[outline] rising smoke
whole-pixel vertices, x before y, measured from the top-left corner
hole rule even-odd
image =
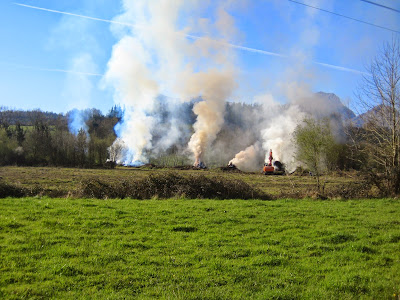
[[[258,157],[261,151],[262,151],[259,143],[258,142],[248,147],[244,150],[239,152],[235,156],[229,163],[234,165],[239,169],[243,171],[254,171],[260,169],[260,163]]]
[[[297,166],[293,160],[292,132],[307,114],[317,114],[310,107],[325,116],[330,109],[323,100],[318,103],[319,96],[315,94],[300,80],[289,78],[281,84],[281,94],[287,99],[287,104],[283,105],[278,102],[270,95],[259,97],[253,100],[260,105],[251,109],[236,112],[235,120],[227,121],[227,102],[238,87],[238,72],[235,68],[237,64],[234,48],[225,46],[234,41],[239,34],[235,26],[234,18],[228,12],[234,1],[221,1],[208,6],[201,0],[182,1],[156,0],[152,1],[142,0],[133,1],[123,0],[124,13],[116,18],[117,22],[134,24],[129,28],[113,24],[112,29],[119,40],[113,49],[104,80],[105,85],[113,88],[115,103],[122,105],[124,109],[123,117],[114,129],[118,137],[109,150],[111,159],[126,165],[140,165],[148,162],[151,155],[165,151],[171,147],[184,143],[196,165],[203,161],[210,160],[210,156],[219,157],[218,163],[230,161],[246,172],[260,170],[260,153],[268,155],[269,149],[273,149],[275,159],[285,163],[290,170]],[[193,111],[182,110],[185,104],[192,104]],[[315,40],[319,35],[313,31]],[[202,36],[197,35],[200,31]]]
[[[121,162],[128,165],[135,165],[147,162],[148,158],[145,151],[153,148],[152,133],[156,123],[154,115],[155,100],[159,94],[176,95],[185,102],[200,96],[202,100],[196,104],[193,110],[197,118],[194,127],[194,132],[188,146],[196,161],[200,161],[206,150],[215,139],[223,123],[225,103],[235,87],[232,49],[210,39],[202,38],[187,39],[188,31],[207,27],[214,28],[213,33],[221,40],[229,38],[235,33],[233,19],[226,11],[223,5],[217,5],[214,24],[209,20],[194,17],[189,21],[193,28],[181,28],[177,25],[179,14],[183,9],[193,9],[188,15],[196,15],[196,7],[202,5],[200,1],[177,1],[173,2],[164,0],[152,1],[128,1],[124,2],[125,13],[117,19],[134,24],[130,31],[117,33],[123,36],[114,47],[105,78],[105,83],[113,87],[115,102],[124,106],[125,112],[123,119],[116,127],[116,132],[119,138],[116,143],[122,144],[126,156],[121,158]],[[157,145],[167,147],[173,144],[179,135],[176,127],[169,127],[171,134]],[[176,122],[170,122],[172,126],[176,126]]]
[[[312,57],[314,48],[318,43],[320,36],[319,28],[314,25],[312,21],[315,16],[315,10],[309,9],[307,12],[308,17],[301,21],[303,30],[299,36],[295,49],[289,49],[293,58],[293,62],[288,68],[282,82],[277,83],[280,90],[280,94],[285,98],[287,104],[283,105],[275,100],[273,96],[269,94],[258,97],[255,100],[263,107],[259,125],[256,129],[259,133],[259,138],[262,142],[262,149],[265,154],[265,162],[268,162],[269,150],[273,149],[273,156],[275,161],[280,161],[286,165],[286,169],[290,172],[295,170],[299,163],[294,160],[295,148],[292,141],[292,135],[296,127],[307,115],[319,118],[329,116],[333,110],[338,109],[338,107],[333,107],[320,95],[313,93],[307,81],[312,80],[315,75],[307,65],[307,61],[312,61]],[[250,147],[243,152],[239,152],[235,157],[244,152],[249,157],[252,151],[247,151]],[[253,166],[254,170],[259,170],[261,166]]]
[[[253,129],[255,135],[260,142],[250,146],[236,154],[234,158],[230,161],[243,171],[255,171],[260,170],[261,166],[258,158],[260,153],[265,153],[264,161],[268,163],[269,149],[273,150],[274,159],[285,163],[287,170],[292,171],[297,166],[293,159],[295,151],[292,140],[292,134],[296,127],[304,118],[306,114],[295,104],[289,104],[283,105],[274,100],[271,94],[256,96],[254,100],[259,104],[258,115],[252,117],[257,120]]]
[[[89,128],[87,124],[86,125],[87,119],[87,114],[86,116],[83,110],[73,109],[73,110],[69,111],[67,115],[68,119],[68,127],[70,132],[76,136],[77,134],[78,136],[79,131],[82,130],[85,132],[87,136],[89,136],[88,131]]]
[[[154,121],[153,117],[150,115],[154,106],[154,102],[159,92],[157,82],[153,79],[146,65],[150,62],[150,55],[147,53],[138,39],[130,36],[124,36],[113,48],[112,56],[108,64],[108,70],[105,76],[106,82],[113,85],[115,92],[114,96],[116,102],[122,104],[125,110],[122,121],[116,125],[115,130],[119,138],[115,141],[126,149],[125,156],[117,162],[129,165],[136,165],[147,160],[143,152],[152,147],[151,142],[151,132]]]
[[[217,70],[212,70],[207,73],[198,73],[191,76],[185,85],[189,94],[195,95],[197,94],[201,94],[204,100],[195,104],[193,110],[197,117],[194,127],[194,133],[191,138],[188,146],[194,155],[195,157],[195,165],[201,163],[204,154],[207,148],[214,142],[219,131],[220,131],[224,121],[224,115],[226,103],[225,102],[228,97],[231,93],[235,86],[232,73],[230,72],[221,72]]]
[[[257,120],[256,125],[253,124],[253,130],[261,144],[259,152],[255,151],[256,147],[251,146],[237,153],[231,161],[234,164],[241,170],[252,171],[260,170],[260,165],[257,156],[260,151],[265,154],[264,162],[269,162],[269,149],[273,150],[274,161],[279,161],[285,164],[286,170],[290,172],[294,171],[300,164],[295,159],[295,155],[296,149],[293,143],[293,133],[296,128],[306,117],[310,117],[318,119],[325,118],[329,118],[335,136],[338,142],[343,141],[343,125],[351,111],[346,108],[334,94],[318,93],[312,93],[307,85],[295,82],[285,85],[284,92],[287,100],[287,104],[280,104],[269,94],[256,97],[254,100],[259,103],[260,108],[258,116],[251,116]]]
[[[305,113],[301,111],[297,105],[282,106],[279,111],[274,115],[261,132],[263,142],[262,146],[266,153],[265,160],[266,163],[268,161],[269,153],[268,154],[269,149],[273,149],[273,156],[275,160],[285,163],[286,167],[289,172],[294,170],[297,166],[294,160],[295,148],[293,145],[292,134],[297,126],[305,117]]]

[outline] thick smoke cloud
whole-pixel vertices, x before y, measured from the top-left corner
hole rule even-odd
[[[252,115],[252,118],[256,120],[252,127],[253,133],[261,143],[258,151],[254,151],[255,147],[251,145],[244,150],[238,152],[230,162],[236,165],[239,169],[247,171],[256,171],[261,169],[261,165],[257,159],[257,155],[261,152],[265,154],[264,161],[269,163],[269,149],[273,151],[274,161],[279,161],[285,164],[287,171],[292,172],[300,163],[295,160],[295,155],[296,149],[293,143],[293,132],[305,117],[312,117],[317,119],[326,118],[330,120],[333,132],[338,142],[343,141],[342,136],[343,132],[342,127],[347,118],[352,116],[352,112],[343,105],[338,97],[333,94],[321,93],[312,93],[307,85],[295,82],[286,85],[284,91],[287,104],[282,104],[274,100],[273,96],[269,94],[259,96],[254,99],[259,105],[258,116]]]
[[[222,126],[226,101],[236,86],[233,68],[234,56],[231,49],[209,38],[197,38],[187,39],[191,30],[214,28],[210,31],[222,42],[236,32],[233,19],[225,9],[225,5],[216,5],[215,20],[211,21],[197,16],[196,8],[203,4],[199,1],[168,1],[164,0],[152,1],[127,1],[123,2],[126,12],[118,17],[118,21],[128,22],[135,25],[129,30],[114,27],[113,30],[121,37],[118,43],[114,46],[112,56],[108,64],[108,70],[104,78],[105,83],[113,87],[115,102],[124,106],[125,110],[124,118],[116,128],[116,132],[119,138],[116,142],[123,145],[125,156],[120,162],[130,165],[148,162],[148,158],[145,152],[157,146],[167,147],[172,145],[179,136],[176,122],[171,121],[170,134],[155,145],[152,144],[153,132],[157,121],[154,115],[155,100],[160,93],[188,101],[200,96],[202,100],[195,105],[193,110],[197,117],[193,134],[188,146],[196,160],[200,160],[206,150],[215,139]],[[178,19],[182,10],[186,10],[186,15],[194,16],[188,22],[192,27],[178,28]]]
[[[254,171],[261,170],[262,166],[258,158],[261,152],[265,155],[264,162],[269,162],[269,150],[272,148],[274,159],[280,161],[286,165],[289,171],[295,168],[296,164],[293,160],[295,149],[292,142],[292,134],[296,127],[304,118],[306,114],[295,104],[288,104],[282,105],[275,100],[271,94],[266,94],[255,97],[254,101],[259,104],[258,115],[252,117],[257,120],[253,126],[253,131],[259,143],[248,147],[244,150],[237,153],[231,161],[234,164],[240,169],[244,171]]]
[[[266,153],[265,162],[268,162],[269,150],[273,150],[273,156],[275,161],[280,161],[286,165],[288,171],[293,171],[297,165],[294,160],[295,148],[292,141],[292,134],[297,126],[305,117],[305,113],[301,111],[297,105],[291,105],[287,107],[281,107],[279,111],[274,115],[272,116],[271,120],[261,132],[263,142],[262,144],[263,148]]]
[[[147,161],[144,151],[152,147],[151,140],[152,136],[151,131],[154,124],[154,118],[150,115],[154,106],[154,102],[159,92],[157,82],[152,79],[149,71],[146,65],[150,60],[149,56],[138,40],[129,36],[123,38],[114,46],[112,56],[108,64],[108,70],[105,76],[105,80],[113,85],[115,92],[114,96],[116,101],[124,106],[125,110],[122,122],[118,124],[115,130],[119,138],[116,142],[123,143],[125,157],[117,162],[129,165],[135,165]]]
[[[258,142],[257,143],[248,147],[244,150],[239,152],[235,156],[229,163],[234,165],[238,168],[243,171],[254,171],[260,169],[260,163],[258,159],[259,153],[262,151],[260,146]]]
[[[308,17],[301,21],[301,25],[302,31],[298,38],[295,48],[289,49],[293,62],[284,72],[284,76],[276,84],[280,93],[280,97],[285,99],[286,104],[282,105],[275,101],[273,96],[269,94],[258,97],[254,100],[262,105],[262,116],[258,127],[259,137],[262,142],[262,148],[265,154],[265,162],[268,162],[269,150],[273,151],[274,161],[278,160],[285,164],[288,171],[292,171],[300,164],[293,159],[296,150],[293,144],[293,133],[298,124],[308,115],[318,118],[329,117],[335,110],[338,111],[341,107],[341,102],[339,105],[331,103],[322,95],[313,93],[310,84],[315,77],[314,70],[310,68],[309,63],[312,59],[315,46],[319,44],[320,34],[319,30],[312,21],[315,16],[315,10],[311,9],[307,9],[307,13]],[[313,4],[318,4],[319,0],[315,0]]]
[[[183,153],[186,147],[196,165],[201,162],[219,164],[225,164],[230,160],[241,169],[248,171],[261,170],[260,156],[268,155],[269,149],[273,150],[275,160],[281,160],[290,170],[296,166],[293,157],[295,150],[292,144],[292,134],[297,125],[308,114],[320,117],[328,115],[337,108],[337,104],[328,105],[321,95],[312,93],[308,84],[297,75],[309,79],[314,76],[307,70],[300,59],[298,65],[291,67],[286,78],[277,83],[280,88],[280,98],[284,98],[287,104],[281,105],[269,94],[253,99],[259,106],[250,108],[243,106],[237,111],[234,105],[227,105],[227,101],[233,96],[238,86],[238,76],[236,56],[233,48],[226,45],[237,41],[241,35],[235,26],[235,20],[229,12],[233,7],[235,1],[223,1],[214,3],[197,0],[183,1],[156,0],[152,1],[143,0],[123,1],[124,13],[115,19],[120,22],[133,24],[131,29],[113,24],[112,29],[118,39],[109,61],[104,83],[113,89],[115,102],[123,106],[124,116],[114,129],[118,137],[109,150],[111,159],[127,165],[139,165],[147,162],[152,155],[164,152],[173,146]],[[318,42],[319,34],[316,30],[305,31],[301,39],[314,46]],[[301,58],[302,53],[296,53],[296,58]]]
[[[204,72],[195,74],[188,79],[185,83],[186,91],[191,95],[201,94],[204,100],[195,104],[193,110],[193,112],[197,115],[197,119],[193,127],[195,131],[190,140],[188,145],[195,157],[195,165],[200,163],[206,150],[215,139],[223,124],[224,120],[224,114],[226,105],[225,101],[235,87],[234,79],[231,72],[223,72],[216,70],[211,70],[206,73]]]

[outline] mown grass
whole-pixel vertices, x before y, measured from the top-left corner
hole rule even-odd
[[[159,200],[100,200],[92,199],[9,198],[0,200],[0,299],[131,299],[330,299],[397,299],[400,288],[400,201],[391,199],[334,201],[298,200],[263,201],[259,200],[193,200],[181,199]]]

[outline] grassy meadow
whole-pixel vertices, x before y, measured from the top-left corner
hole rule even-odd
[[[283,199],[270,201],[252,200],[190,200],[186,199],[148,200],[109,200],[52,198],[0,198],[0,299],[259,299],[397,299],[400,291],[400,201],[391,199],[328,201],[304,199],[300,200]]]

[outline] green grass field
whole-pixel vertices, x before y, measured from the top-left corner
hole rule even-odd
[[[271,201],[249,200],[195,200],[179,199],[138,201],[129,199],[116,200],[28,198],[16,199],[0,199],[0,298],[9,299],[188,299],[397,299],[400,291],[400,201],[391,199],[335,201],[305,200],[279,200]]]

